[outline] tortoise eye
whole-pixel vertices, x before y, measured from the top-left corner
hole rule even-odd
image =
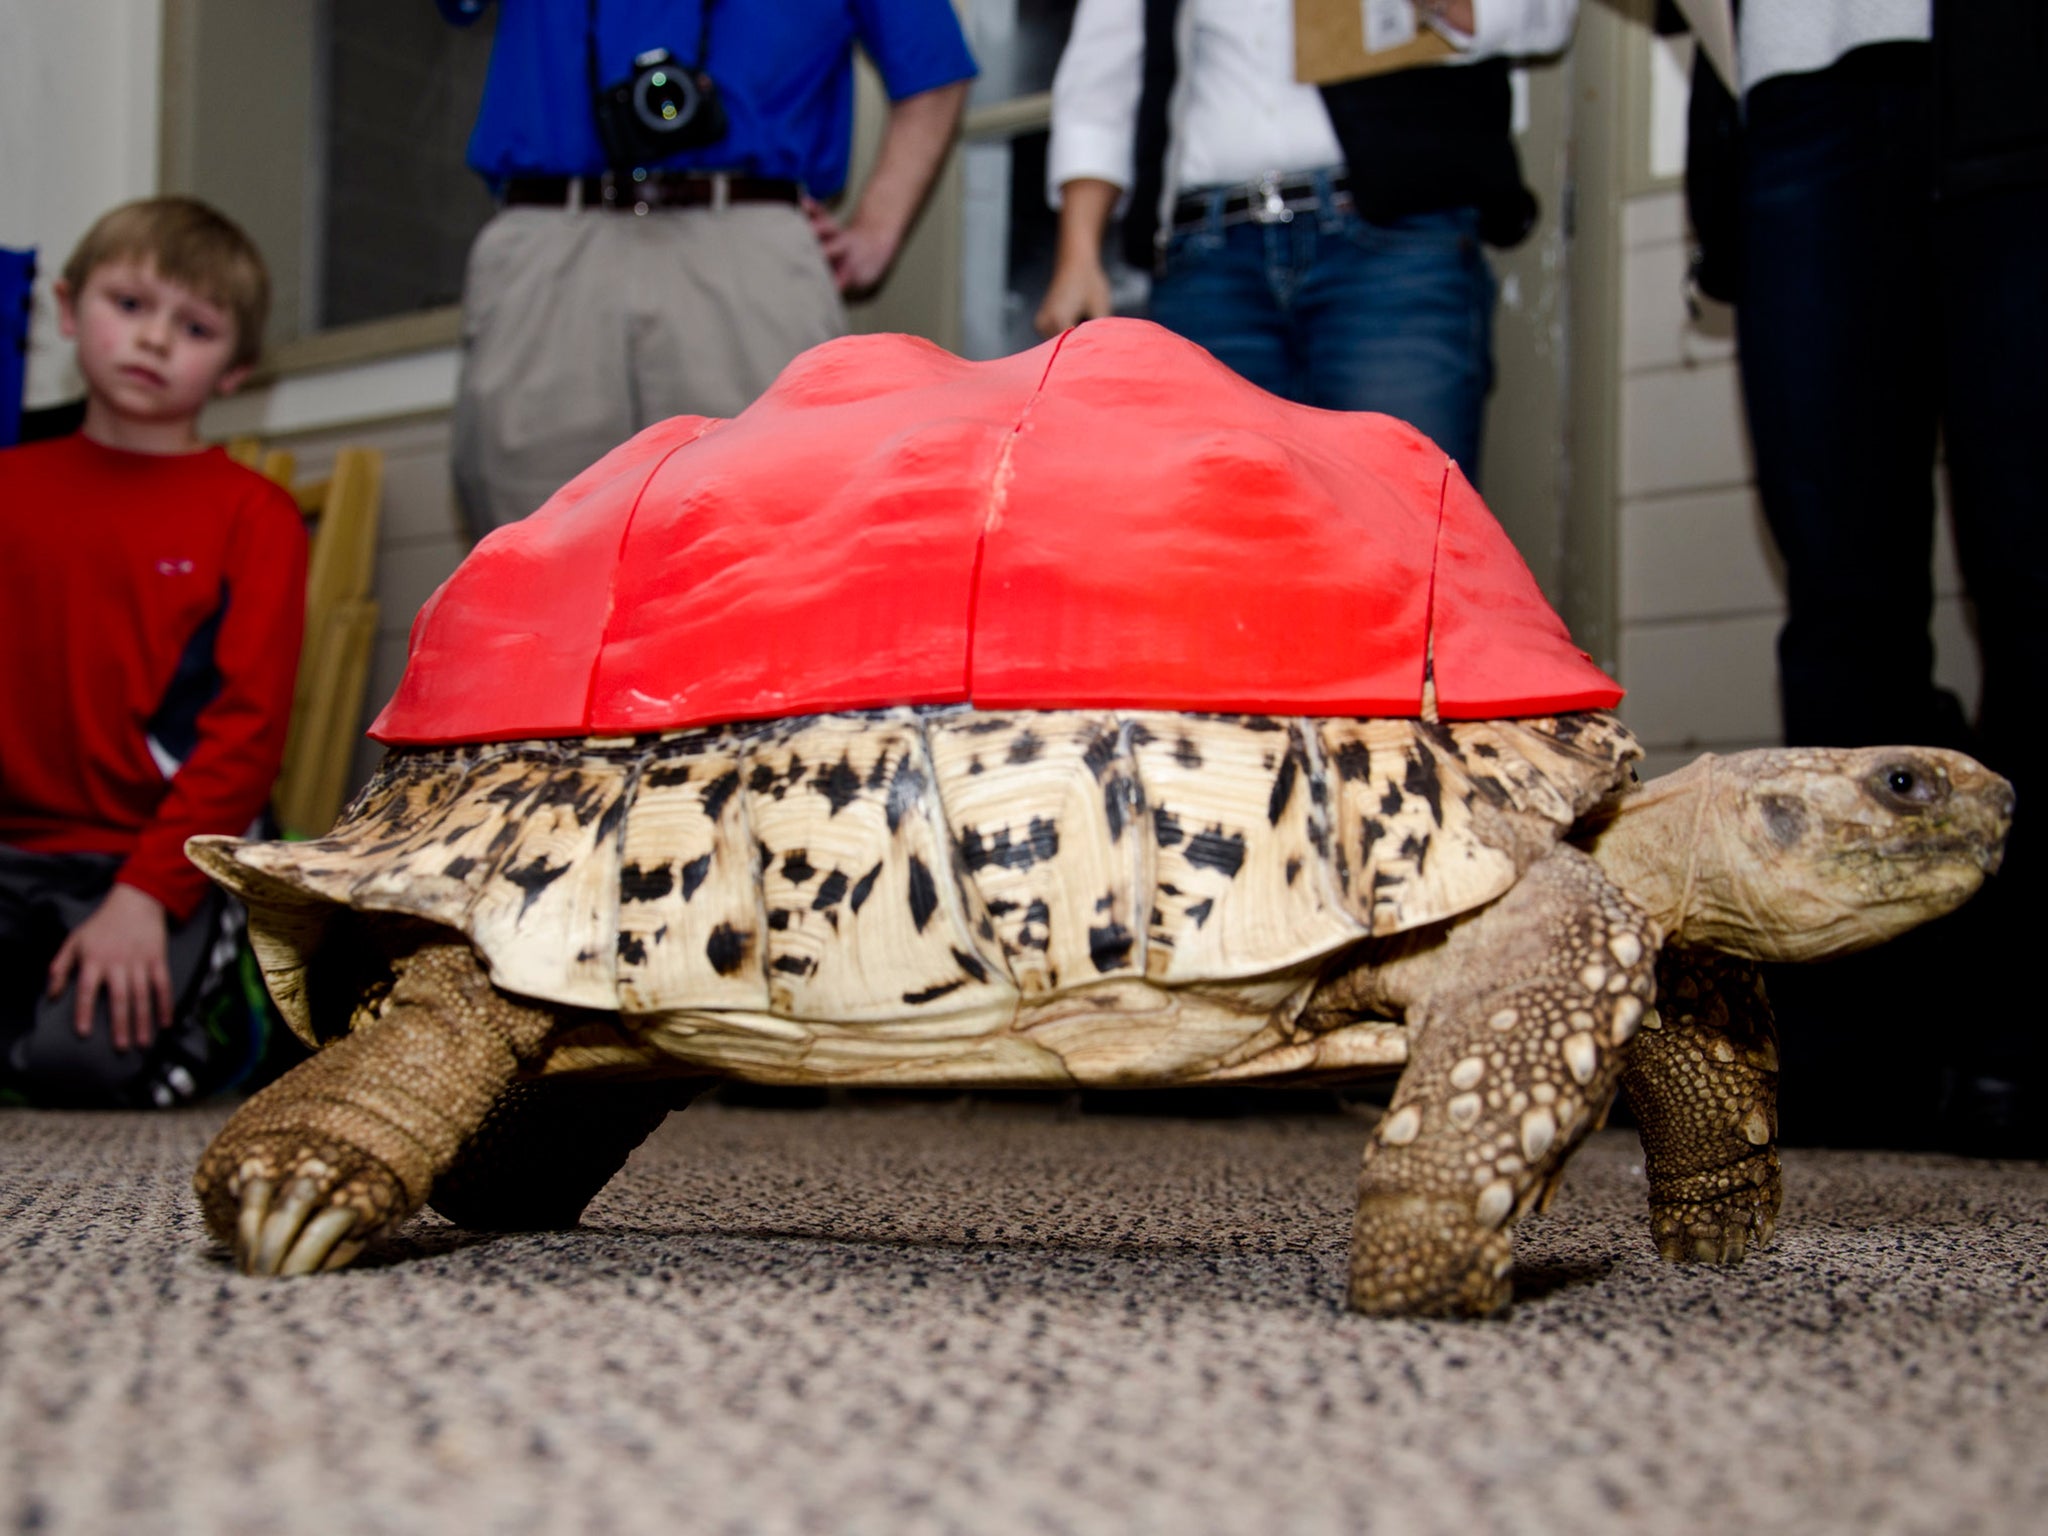
[[[1902,809],[1920,808],[1939,803],[1946,796],[1946,784],[1943,776],[1937,771],[1912,761],[1895,761],[1880,767],[1872,777],[1872,786],[1880,798]]]

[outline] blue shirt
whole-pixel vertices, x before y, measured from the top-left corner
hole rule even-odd
[[[596,33],[599,80],[607,85],[630,76],[635,55],[663,46],[684,64],[695,63],[702,3],[712,4],[706,65],[728,114],[729,132],[719,143],[661,161],[663,168],[722,170],[800,181],[813,196],[829,197],[843,188],[850,158],[854,89],[851,57],[856,40],[869,53],[892,101],[972,77],[977,71],[950,0],[600,0]],[[493,183],[518,175],[592,175],[606,169],[589,94],[586,48],[589,0],[502,0],[480,111],[467,149],[468,164]],[[459,25],[475,20],[489,0],[436,0],[445,18]]]

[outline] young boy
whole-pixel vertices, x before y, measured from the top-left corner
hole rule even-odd
[[[200,443],[194,425],[204,404],[238,386],[259,354],[269,287],[261,257],[242,230],[201,202],[167,196],[124,205],[103,216],[81,241],[54,287],[63,333],[74,339],[89,398],[80,433],[0,452],[0,1097],[76,1106],[171,1103],[205,1086],[176,1056],[221,929],[221,899],[182,853],[191,834],[245,832],[263,809],[282,757],[303,623],[306,537],[294,504],[280,488]]]

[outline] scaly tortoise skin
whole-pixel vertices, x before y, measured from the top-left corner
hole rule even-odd
[[[1004,712],[927,707],[602,739],[397,750],[327,838],[291,845],[196,839],[193,857],[250,904],[257,953],[289,1023],[325,1050],[244,1106],[210,1149],[195,1179],[210,1225],[255,1272],[335,1268],[427,1202],[461,1223],[490,1228],[569,1225],[663,1114],[712,1081],[982,1087],[1332,1081],[1401,1073],[1361,1174],[1350,1300],[1371,1313],[1489,1313],[1508,1302],[1512,1225],[1555,1191],[1566,1157],[1624,1086],[1642,1125],[1656,1244],[1666,1258],[1731,1261],[1769,1240],[1779,1201],[1773,1034],[1753,960],[1810,958],[1871,943],[1960,903],[1998,861],[2011,791],[1966,757],[1925,749],[1743,753],[1632,787],[1633,739],[1603,711],[1503,721],[1362,720],[1109,711]]]

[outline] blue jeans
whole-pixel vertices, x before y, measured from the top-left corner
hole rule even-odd
[[[1491,323],[1496,288],[1477,236],[1477,214],[1469,209],[1440,210],[1384,224],[1369,223],[1327,193],[1327,176],[1317,176],[1325,191],[1317,208],[1299,210],[1288,223],[1221,222],[1222,188],[1212,192],[1206,221],[1174,232],[1152,294],[1150,318],[1203,346],[1244,378],[1281,397],[1317,407],[1384,412],[1407,421],[1436,441],[1476,482],[1484,402],[1492,382]]]

